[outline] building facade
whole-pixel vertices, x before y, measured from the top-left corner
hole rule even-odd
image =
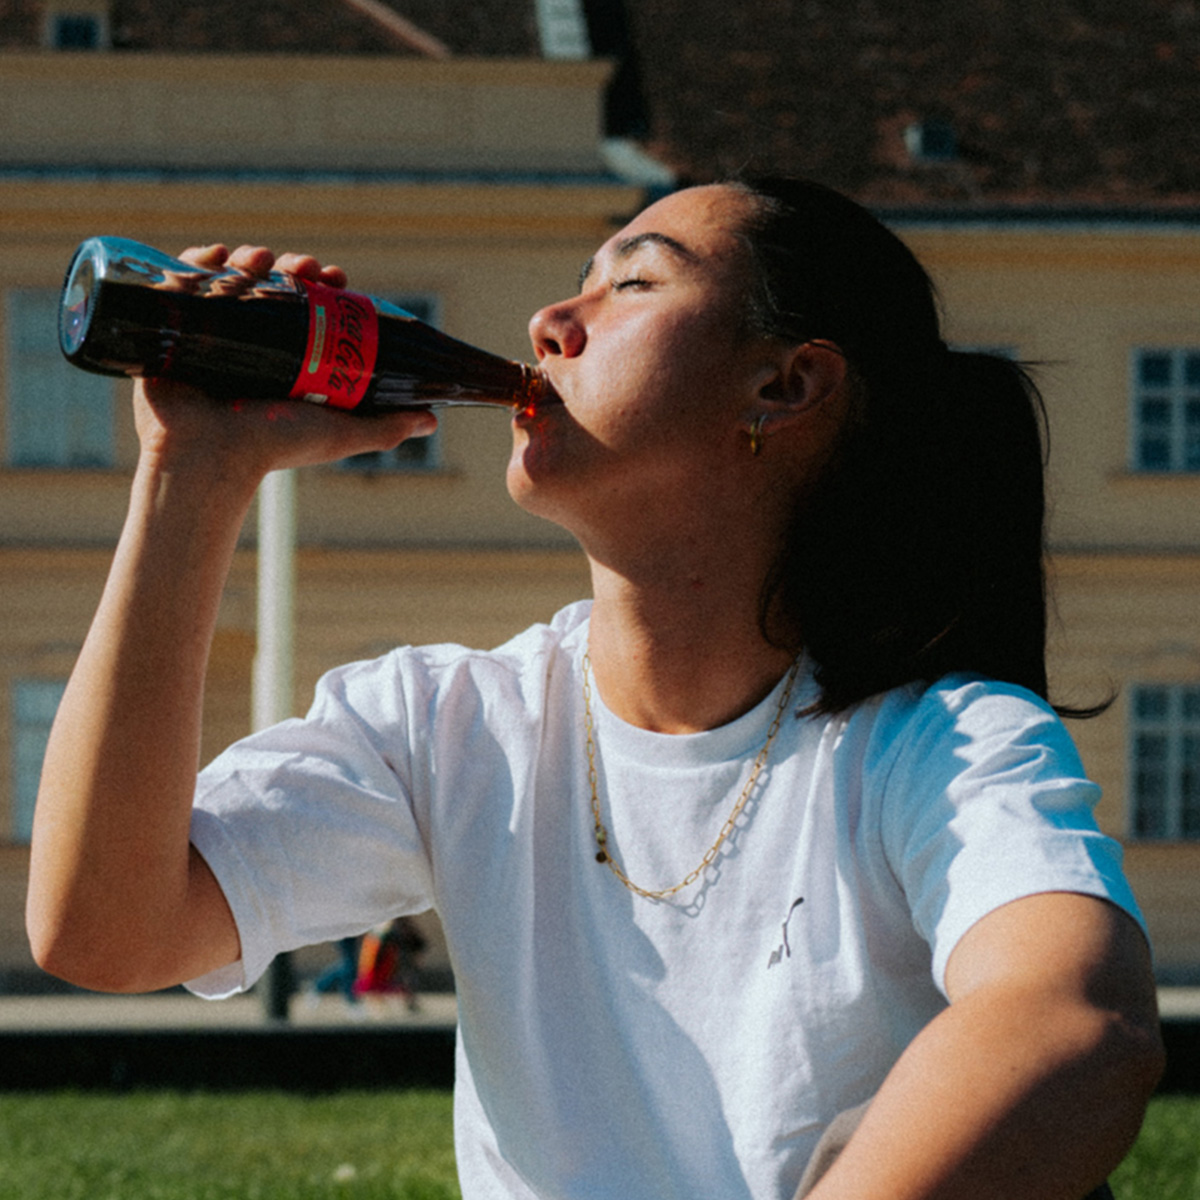
[[[1097,814],[1103,828],[1125,844],[1126,865],[1152,933],[1160,979],[1193,982],[1200,971],[1200,526],[1200,229],[1192,220],[1076,219],[1043,213],[980,222],[901,216],[897,225],[937,279],[948,318],[947,339],[960,345],[993,347],[1028,362],[1045,398],[1049,425],[1050,673],[1053,699],[1083,708],[1113,698],[1103,716],[1068,722],[1090,774],[1104,790]]]
[[[8,53],[0,61],[0,368],[4,449],[0,480],[0,760],[0,970],[14,979],[32,971],[22,918],[29,833],[41,755],[53,712],[98,600],[123,516],[136,450],[127,383],[81,373],[60,360],[55,317],[63,273],[75,246],[88,235],[113,233],[170,250],[215,241],[302,248],[347,268],[354,286],[419,310],[453,335],[516,359],[529,356],[528,314],[570,290],[583,260],[642,201],[643,189],[615,176],[601,160],[599,110],[608,64],[586,62],[258,57]],[[502,481],[511,437],[504,412],[459,408],[445,413],[436,436],[401,453],[299,472],[294,712],[304,710],[320,672],[404,642],[447,641],[491,646],[588,591],[583,556],[561,532],[520,512],[509,500]],[[252,518],[222,607],[207,698],[206,759],[250,728],[250,684],[255,645],[255,524]],[[212,96],[215,80],[243,81]]]
[[[97,601],[124,511],[135,447],[125,386],[67,369],[52,338],[57,288],[73,246],[92,233],[116,233],[169,249],[215,240],[308,249],[349,269],[353,287],[398,299],[464,339],[517,358],[528,354],[527,315],[571,287],[580,262],[655,188],[753,166],[814,176],[873,206],[914,248],[940,285],[952,344],[996,349],[1032,364],[1049,410],[1052,591],[1051,679],[1057,700],[1080,707],[1114,697],[1104,715],[1071,725],[1088,768],[1103,788],[1100,824],[1123,842],[1165,982],[1200,981],[1200,141],[1191,116],[1199,99],[1200,7],[1159,0],[1101,18],[1090,6],[1033,7],[995,0],[971,8],[913,0],[884,5],[654,0],[414,0],[390,4],[152,0],[0,0],[0,598],[0,973],[31,970],[22,924],[29,818],[47,726]],[[588,590],[583,558],[561,532],[516,510],[503,491],[508,423],[494,412],[447,412],[438,436],[394,456],[300,473],[295,711],[326,667],[406,642],[453,640],[489,646]],[[255,636],[255,530],[251,520],[225,597],[209,681],[205,756],[248,729]]]

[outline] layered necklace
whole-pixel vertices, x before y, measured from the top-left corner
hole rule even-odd
[[[798,659],[792,666],[765,740],[754,761],[747,781],[716,839],[697,866],[682,880],[673,886],[661,889],[646,889],[630,879],[609,848],[609,834],[602,818],[598,790],[594,722],[591,704],[590,653],[585,652],[582,662],[583,691],[588,772],[595,841],[597,845],[596,861],[607,866],[616,878],[631,892],[651,900],[662,900],[672,896],[694,883],[714,860],[733,831],[764,767],[788,706],[800,663]]]

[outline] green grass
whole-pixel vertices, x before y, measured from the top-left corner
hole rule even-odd
[[[0,1199],[5,1200],[418,1200],[457,1200],[459,1193],[454,1163],[449,1092],[352,1092],[313,1096],[269,1092],[243,1093],[136,1092],[128,1094],[46,1093],[0,1095]]]
[[[1111,1182],[1116,1200],[1200,1200],[1200,1096],[1159,1096],[1153,1100],[1138,1140],[1130,1154],[1113,1175]]]
[[[307,1096],[285,1093],[177,1093],[169,1092],[0,1094],[0,1200],[457,1200],[459,1195],[453,1157],[450,1095],[439,1091],[386,1091]],[[1200,1200],[1200,1096],[1155,1098],[1137,1145],[1112,1180],[1117,1200]]]

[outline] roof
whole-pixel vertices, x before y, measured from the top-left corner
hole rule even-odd
[[[634,0],[631,13],[650,122],[648,147],[685,175],[700,179],[744,168],[811,175],[876,206],[1189,206],[1200,200],[1200,13],[1196,0],[1066,0],[971,0],[739,0]],[[954,141],[948,157],[921,156],[918,133],[929,125]]]
[[[397,29],[403,24],[447,47],[454,56],[521,57],[539,54],[535,9],[529,0],[399,0],[388,5],[378,0],[117,0],[108,5],[110,38],[114,50],[191,53],[248,51],[257,53],[414,55],[423,53],[420,38],[407,38]],[[29,48],[41,45],[44,0],[0,0],[0,48]],[[91,6],[55,3],[62,12],[88,11]],[[387,21],[389,11],[403,19],[400,23]],[[370,13],[378,9],[383,19]]]
[[[744,169],[808,175],[883,210],[1003,213],[1161,210],[1194,213],[1200,203],[1200,4],[1197,0],[971,0],[629,0],[551,0],[557,11],[582,6],[594,53],[619,59],[608,104],[609,132],[634,138],[686,180],[706,180]],[[116,50],[217,51],[410,55],[428,52],[378,15],[389,12],[453,56],[540,56],[536,0],[334,0],[111,0],[112,41]],[[42,0],[0,0],[0,48],[37,45]]]

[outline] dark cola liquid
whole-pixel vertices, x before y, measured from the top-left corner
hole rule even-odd
[[[200,272],[137,243],[97,237],[81,246],[66,277],[60,313],[60,341],[67,360],[84,369],[103,374],[173,379],[200,387],[211,394],[233,398],[298,398],[333,403],[361,414],[390,408],[475,404],[523,406],[535,401],[541,380],[527,365],[497,356],[447,336],[389,304],[346,292],[344,311],[373,310],[372,328],[365,342],[356,322],[320,342],[328,359],[324,373],[308,375],[316,353],[310,329],[315,311],[323,322],[324,308],[314,308],[303,284],[279,274],[261,282],[235,272]],[[338,395],[347,374],[353,376],[349,399]],[[319,381],[315,390],[302,381],[310,377]]]

